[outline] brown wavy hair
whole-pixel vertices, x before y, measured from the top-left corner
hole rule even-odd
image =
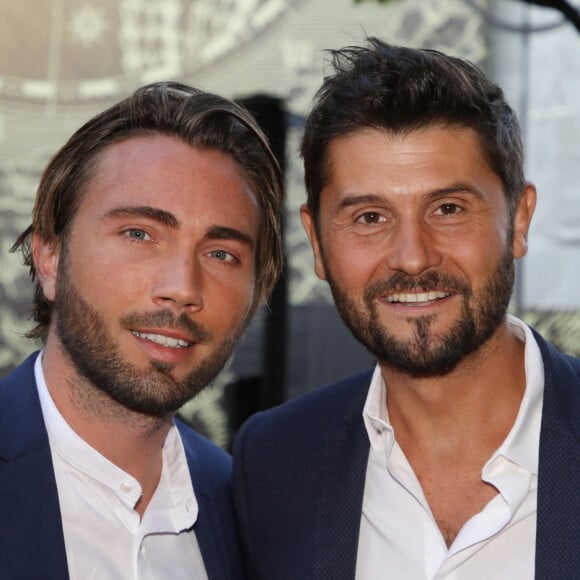
[[[283,207],[283,181],[279,165],[264,134],[250,113],[241,106],[225,98],[178,83],[162,82],[144,86],[125,99],[92,118],[74,133],[61,149],[53,156],[42,175],[36,196],[31,225],[20,235],[10,251],[22,251],[25,265],[29,267],[34,287],[32,318],[37,324],[26,336],[46,341],[52,313],[52,303],[46,299],[39,283],[32,255],[32,236],[37,233],[45,243],[66,245],[71,226],[95,168],[97,155],[112,144],[134,137],[159,134],[175,137],[196,148],[215,150],[225,153],[241,166],[258,199],[262,212],[261,227],[256,256],[256,293],[251,313],[268,297],[282,269],[281,218]]]

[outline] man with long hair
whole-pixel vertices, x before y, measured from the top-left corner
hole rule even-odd
[[[89,578],[234,579],[244,578],[230,495],[230,456],[174,418],[178,409],[207,385],[222,368],[257,307],[266,299],[281,269],[280,226],[282,183],[279,168],[262,132],[244,109],[224,98],[175,83],[157,83],[142,88],[84,124],[53,157],[44,172],[37,193],[31,225],[13,247],[22,250],[35,284],[34,326],[28,335],[41,341],[43,347],[0,383],[0,578],[8,579],[85,580]]]

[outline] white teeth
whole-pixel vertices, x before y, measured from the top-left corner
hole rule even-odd
[[[157,344],[167,347],[174,348],[185,348],[191,346],[191,343],[185,341],[180,339],[176,339],[161,335],[157,334],[145,333],[141,333],[136,331],[132,331],[135,336],[146,339]]]
[[[434,291],[429,292],[415,293],[398,293],[387,296],[387,301],[391,303],[420,303],[429,302],[451,295],[448,292]]]

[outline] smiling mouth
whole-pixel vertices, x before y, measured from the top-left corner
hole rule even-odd
[[[398,293],[389,294],[386,298],[387,302],[395,304],[408,304],[429,305],[437,300],[445,298],[452,295],[452,292],[436,291],[428,291],[430,292]]]
[[[152,333],[143,333],[133,330],[131,330],[133,335],[139,338],[144,339],[164,347],[173,348],[186,348],[190,347],[195,343],[190,342],[180,339],[173,338],[166,336],[158,334]]]

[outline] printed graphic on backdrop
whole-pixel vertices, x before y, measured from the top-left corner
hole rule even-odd
[[[0,98],[24,100],[45,100],[74,101],[92,98],[109,98],[152,80],[190,76],[226,57],[233,51],[239,51],[280,18],[291,4],[290,0],[166,0],[162,2],[147,0],[66,0],[20,1],[0,0],[2,20],[0,40]]]

